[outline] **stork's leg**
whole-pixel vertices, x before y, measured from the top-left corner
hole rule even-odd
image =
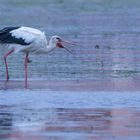
[[[28,66],[27,68],[28,64],[28,60],[29,60],[28,56],[28,52],[26,52],[25,57],[24,63],[25,71],[25,88],[29,87],[28,86],[27,81],[28,77],[27,70]]]
[[[8,68],[7,59],[6,61],[7,56],[11,54],[13,51],[14,53],[14,49],[11,50],[4,55],[4,59],[6,70],[6,81],[10,80],[9,79],[9,75]]]

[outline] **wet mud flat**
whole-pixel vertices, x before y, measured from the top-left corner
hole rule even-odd
[[[25,109],[24,114],[20,118],[18,113],[14,114],[10,113],[1,113],[0,118],[1,125],[0,130],[0,139],[5,139],[9,140],[13,139],[18,140],[20,139],[41,140],[51,139],[56,140],[74,140],[78,139],[87,140],[91,139],[104,140],[108,140],[106,139],[113,140],[117,139],[132,140],[138,140],[140,136],[140,124],[139,117],[140,111],[136,109],[130,110],[132,109],[117,109],[113,110],[107,109],[66,109],[60,108],[50,109],[46,109],[34,110],[30,110],[30,111]],[[15,120],[19,118],[21,120]]]
[[[121,91],[119,92],[128,91],[140,91],[140,85],[139,81],[140,79],[138,77],[134,80],[133,78],[110,78],[99,80],[78,80],[47,80],[33,79],[29,79],[28,81],[28,85],[27,89],[33,90],[39,90],[41,89],[53,91],[77,91],[79,92],[84,91],[88,92],[87,91],[91,92],[92,91]],[[3,90],[13,90],[15,89],[24,90],[26,89],[25,86],[24,79],[19,79],[21,80],[14,79],[16,80],[9,80],[7,83],[5,80],[1,80],[0,83],[0,89]]]
[[[20,80],[11,80],[6,84],[4,80],[0,80],[0,139],[7,140],[22,140],[26,139],[35,140],[78,140],[76,139],[87,140],[93,139],[102,140],[139,140],[140,136],[140,104],[139,79],[135,78],[139,81],[129,78],[114,79],[99,80],[82,80],[78,81],[66,80],[34,80],[29,79],[29,85],[28,89],[24,88],[24,79]]]
[[[0,91],[0,139],[5,140],[21,140],[25,139],[36,140],[44,140],[48,139],[57,140],[74,140],[78,139],[87,140],[93,139],[102,140],[139,140],[140,136],[140,93],[138,92],[83,92],[57,91],[35,90],[27,89],[23,90],[17,89],[12,90],[14,91],[8,90]]]

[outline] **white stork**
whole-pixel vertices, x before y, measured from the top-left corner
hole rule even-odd
[[[22,27],[6,27],[1,30],[0,31],[0,44],[8,44],[8,48],[10,48],[10,50],[5,54],[4,55],[4,59],[6,70],[6,81],[10,80],[9,79],[8,66],[6,59],[10,54],[14,52],[16,53],[21,52],[25,53],[24,68],[25,66],[25,87],[27,87],[27,64],[30,62],[28,57],[29,57],[29,52],[38,54],[41,53],[47,53],[57,47],[59,48],[63,48],[69,52],[72,53],[67,48],[62,45],[62,42],[70,43],[63,40],[58,36],[56,35],[51,37],[48,43],[44,32],[41,31],[37,29],[28,27],[20,26]]]

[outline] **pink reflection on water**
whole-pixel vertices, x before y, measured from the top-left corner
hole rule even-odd
[[[79,139],[88,140],[95,139],[99,140],[114,139],[119,139],[136,138],[140,138],[140,115],[139,117],[140,111],[134,108],[130,109],[67,109],[59,108],[57,109],[49,109],[49,113],[51,110],[51,116],[49,116],[49,119],[46,115],[46,119],[41,120],[37,120],[38,116],[34,115],[34,119],[37,121],[32,121],[32,117],[27,114],[26,115],[27,120],[23,122],[21,121],[14,123],[14,120],[11,120],[12,124],[5,129],[1,129],[1,131],[0,138],[2,139],[6,138],[13,139],[26,140],[24,139],[36,140],[49,139],[60,140]],[[44,113],[42,110],[40,114],[41,117]]]

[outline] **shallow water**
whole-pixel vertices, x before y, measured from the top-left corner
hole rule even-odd
[[[12,91],[10,90],[5,90],[0,92],[0,138],[9,140],[14,139],[34,139],[38,140],[47,139],[73,140],[80,139],[86,140],[93,139],[104,140],[108,139],[110,140],[114,139],[133,140],[138,140],[140,136],[140,109],[139,111],[140,103],[140,92],[76,92],[61,92],[38,90],[18,90],[16,89]]]
[[[63,50],[57,49],[47,55],[36,55],[30,54],[30,58],[33,62],[29,64],[29,85],[28,90],[24,88],[23,54],[14,54],[8,57],[10,80],[7,84],[4,80],[5,78],[5,69],[3,59],[3,54],[7,51],[5,46],[0,46],[0,136],[0,140],[22,140],[26,139],[35,140],[78,140],[76,139],[85,140],[139,140],[140,138],[140,79],[139,47],[140,41],[139,37],[140,33],[140,2],[137,0],[90,0],[86,1],[82,0],[31,0],[0,0],[0,27],[11,26],[21,26],[21,25],[34,27],[46,32],[48,40],[52,35],[57,34],[68,40],[71,40],[79,45],[73,46],[66,46],[73,51],[73,55],[69,54]]]
[[[52,35],[57,34],[68,40],[71,40],[79,45],[75,46],[71,46],[67,45],[67,47],[73,51],[73,55],[69,54],[63,49],[57,49],[47,55],[30,55],[30,59],[33,61],[29,65],[29,78],[40,78],[50,80],[96,80],[96,79],[101,81],[108,78],[119,78],[123,77],[126,78],[131,77],[134,84],[140,74],[139,52],[140,52],[139,46],[140,42],[139,36],[140,32],[140,22],[139,18],[140,4],[137,0],[123,0],[109,1],[99,0],[101,1],[93,0],[89,0],[88,2],[82,1],[77,0],[72,2],[68,0],[57,0],[53,1],[47,0],[36,1],[29,0],[28,2],[15,0],[11,0],[5,1],[6,0],[1,0],[0,6],[0,10],[1,28],[5,26],[15,26],[21,25],[34,27],[39,29],[45,31],[48,39]],[[9,68],[11,79],[24,78],[23,65],[23,54],[10,55],[8,60],[9,64]],[[5,80],[5,69],[2,57],[6,51],[3,45],[0,52],[1,59],[0,64],[0,77]],[[99,48],[94,47],[99,44]]]

